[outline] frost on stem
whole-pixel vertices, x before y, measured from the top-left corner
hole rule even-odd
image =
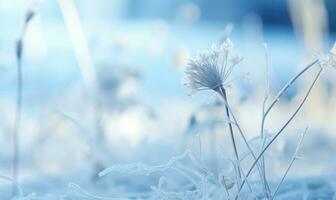
[[[277,186],[271,198],[271,200],[273,200],[275,197],[281,186],[284,182],[284,181],[295,161],[301,158],[300,153],[301,150],[303,145],[303,141],[307,132],[308,128],[307,127],[303,133],[302,133],[296,148],[290,163],[289,164],[281,180]]]
[[[211,90],[217,92],[221,96],[222,96],[225,103],[226,116],[230,121],[230,115],[228,101],[227,97],[226,90],[230,83],[233,79],[230,76],[235,66],[241,62],[242,58],[235,52],[233,43],[227,38],[223,43],[218,45],[214,44],[212,46],[209,50],[200,51],[195,58],[190,60],[186,68],[185,73],[185,85],[190,88],[192,92],[207,90]],[[242,178],[239,160],[239,155],[237,146],[231,122],[228,125],[232,142],[237,166],[239,167],[238,170],[237,182],[240,183]]]
[[[227,87],[232,80],[229,78],[235,66],[241,62],[242,58],[235,52],[233,43],[227,38],[221,45],[213,44],[209,50],[204,50],[199,52],[195,58],[190,60],[186,68],[185,73],[185,85],[190,88],[192,92],[207,90],[212,90],[216,91],[220,86]]]
[[[319,62],[321,67],[334,67],[332,68],[336,69],[336,42],[333,47],[328,54],[322,54],[318,55]]]

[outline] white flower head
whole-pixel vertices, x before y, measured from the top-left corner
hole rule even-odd
[[[318,55],[319,62],[322,68],[323,67],[332,67],[336,69],[336,42],[333,47],[328,54],[322,54]]]
[[[211,48],[207,50],[199,52],[195,58],[190,60],[186,68],[185,73],[185,85],[191,89],[194,92],[205,90],[212,90],[217,91],[221,87],[226,87],[230,81],[229,78],[235,66],[240,63],[242,59],[239,55],[235,53],[233,43],[227,38],[223,43],[219,45],[213,44]]]

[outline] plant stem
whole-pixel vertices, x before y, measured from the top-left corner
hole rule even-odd
[[[261,150],[262,149],[264,148],[266,144],[265,145],[266,140],[263,138],[265,137],[264,130],[265,122],[266,118],[271,110],[274,106],[293,83],[304,73],[318,62],[318,60],[316,60],[311,63],[307,66],[300,72],[287,83],[278,94],[274,99],[271,104],[266,111],[266,103],[268,98],[269,92],[269,88],[268,59],[267,53],[265,54],[266,64],[266,86],[265,97],[263,102],[262,111],[262,119],[261,128],[260,133],[261,131],[262,146]],[[262,155],[261,159],[262,177],[265,184],[265,190],[270,193],[270,189],[267,183],[264,155]]]
[[[277,186],[271,198],[271,200],[273,200],[275,197],[277,193],[280,188],[280,187],[283,183],[289,171],[293,165],[296,160],[297,160],[299,155],[298,156],[301,147],[302,147],[303,140],[307,132],[307,127],[305,131],[306,132],[304,132],[299,140],[299,143],[298,141],[297,147],[293,156],[290,163],[287,168],[281,180]]]
[[[232,143],[236,160],[236,162],[238,169],[238,175],[239,185],[241,181],[241,174],[239,160],[239,156],[238,152],[234,135],[232,125],[230,122],[228,123],[231,139]],[[226,103],[225,102],[225,107],[226,115],[229,121],[230,121],[230,112],[228,106],[228,101],[226,91],[222,86],[220,88],[219,86],[219,91],[223,98]]]
[[[22,60],[23,42],[26,32],[29,23],[35,14],[33,9],[28,9],[26,13],[26,14],[23,26],[19,39],[16,43],[15,49],[17,65],[17,92],[16,107],[14,123],[13,138],[13,159],[12,163],[13,167],[12,175],[13,177],[12,196],[14,197],[21,191],[18,191],[17,187],[19,175],[19,161],[20,157],[19,140],[21,118],[22,108],[22,89],[23,85],[22,72]]]
[[[285,172],[279,184],[278,184],[276,189],[271,198],[271,200],[273,200],[284,180],[293,164],[294,164],[294,162],[296,159],[297,158],[293,158],[290,163]]]
[[[16,184],[18,181],[19,172],[18,168],[19,164],[19,134],[21,118],[22,100],[22,55],[22,40],[18,40],[16,48],[17,64],[17,91],[16,108],[14,125],[13,142],[13,156],[12,165],[13,169],[12,174],[14,182],[13,185],[12,190],[12,194],[14,197],[17,193],[17,189]]]
[[[262,119],[260,132],[261,142],[261,149],[263,149],[265,145],[266,140],[264,131],[265,119],[265,109],[266,103],[268,96],[265,96],[265,98],[263,102],[262,111]],[[269,185],[267,184],[266,171],[265,159],[264,155],[262,155],[261,161],[262,179],[263,183],[264,181],[264,188],[266,197],[269,198],[269,195],[268,195],[270,191]]]
[[[307,66],[302,70],[294,77],[282,88],[278,94],[274,99],[271,104],[267,109],[265,112],[264,117],[265,119],[266,117],[274,106],[280,99],[282,96],[295,81],[303,74],[309,69],[315,65],[318,61],[319,60],[315,60]]]
[[[265,152],[275,140],[283,131],[293,119],[296,115],[301,109],[308,97],[311,91],[317,80],[321,74],[323,68],[320,68],[320,69],[314,80],[310,86],[304,98],[298,107],[289,119],[275,135],[270,141],[263,149],[254,162],[251,166],[248,172],[245,177],[246,177],[243,181],[236,195],[235,199],[237,200],[238,198],[238,196],[244,185],[247,179],[258,162]],[[292,83],[308,69],[306,68],[310,68],[311,65],[310,65],[303,70],[295,77],[288,83]],[[283,90],[280,91],[283,91],[279,93],[278,97],[279,97],[288,89],[291,84],[287,84]],[[312,63],[314,64],[318,61],[316,61]]]
[[[224,102],[226,105],[228,109],[233,120],[235,126],[237,127],[238,131],[243,139],[243,140],[251,154],[254,160],[256,160],[256,156],[248,142],[246,138],[244,133],[243,133],[242,129],[239,124],[233,112],[228,104],[228,102]],[[262,178],[261,165],[260,167],[258,163],[258,170],[261,178]]]
[[[267,48],[267,44],[263,44],[265,56],[265,85],[266,83],[265,91],[265,95],[262,106],[262,119],[260,132],[261,144],[261,149],[263,149],[265,145],[266,138],[265,137],[264,131],[265,119],[265,111],[266,105],[269,95],[270,86],[269,79],[269,61]],[[263,154],[261,162],[262,180],[264,184],[264,192],[267,199],[269,199],[269,197],[270,189],[267,181],[266,172],[265,158]]]

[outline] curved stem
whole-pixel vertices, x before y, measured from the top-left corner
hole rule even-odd
[[[271,104],[267,109],[265,112],[264,117],[265,119],[266,117],[274,106],[280,99],[282,96],[295,81],[303,74],[309,69],[315,65],[318,61],[319,60],[315,60],[307,66],[302,70],[294,77],[282,88],[278,94],[274,99]]]
[[[301,109],[308,97],[317,80],[320,76],[323,69],[324,68],[320,68],[320,69],[314,80],[310,86],[304,98],[298,107],[289,119],[275,135],[270,141],[263,149],[254,162],[251,166],[247,174],[246,173],[246,177],[243,181],[236,195],[235,199],[237,200],[238,198],[238,196],[244,185],[247,179],[258,162],[265,152],[275,140],[283,131],[286,128],[296,115]],[[302,75],[304,73],[302,72],[298,73]],[[306,71],[306,68],[303,70]],[[290,82],[294,82],[295,81],[290,81]],[[286,89],[284,90],[283,91],[287,90]],[[314,62],[315,63],[318,61]],[[286,88],[286,86],[284,87]],[[283,95],[283,92],[282,93]]]

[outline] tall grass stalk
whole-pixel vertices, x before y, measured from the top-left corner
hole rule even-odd
[[[12,194],[14,197],[17,193],[17,189],[16,184],[18,182],[19,174],[19,139],[22,108],[22,89],[23,85],[22,70],[22,55],[24,43],[24,39],[28,25],[31,20],[35,14],[33,10],[32,9],[28,9],[25,15],[25,18],[22,31],[21,32],[20,36],[15,45],[17,68],[17,92],[16,107],[14,123],[13,142],[13,154],[12,166],[13,168],[12,173],[13,181]]]
[[[254,160],[255,161],[257,157],[256,156],[246,137],[245,138],[245,134],[242,129],[237,120],[237,119],[234,114],[229,104],[227,104],[229,103],[224,101],[224,103],[226,107],[230,113],[231,118],[232,116],[233,121],[229,121],[229,123],[235,125],[247,148],[248,148],[249,153],[249,155],[250,153]],[[262,176],[261,165],[260,167],[258,163],[257,165],[258,171],[261,178],[262,178]],[[241,169],[243,176],[244,174],[243,178],[245,178],[245,176],[243,170]],[[243,160],[239,161],[241,162]],[[241,159],[243,158],[239,158]],[[249,187],[250,189],[250,186]]]
[[[277,186],[272,196],[271,195],[271,200],[273,200],[275,197],[277,193],[284,181],[289,171],[292,167],[295,161],[300,158],[299,154],[303,144],[303,141],[307,132],[308,128],[307,127],[303,133],[300,138],[294,154],[286,170],[285,171],[284,175],[283,175],[281,180]]]
[[[237,146],[235,138],[233,131],[232,125],[230,122],[228,123],[230,135],[232,143],[235,156],[236,162],[238,168],[237,173],[238,171],[238,186],[241,182],[241,170],[239,166],[240,166],[239,155],[237,148]],[[229,122],[230,120],[230,114],[228,106],[228,100],[227,96],[226,91],[223,86],[220,86],[218,89],[218,93],[221,94],[221,95],[226,103],[225,104],[225,108],[226,116]]]
[[[316,82],[320,76],[323,69],[322,67],[321,67],[315,77],[307,92],[302,101],[299,105],[295,111],[291,116],[286,122],[267,144],[262,150],[255,161],[253,163],[249,169],[236,195],[235,199],[237,200],[238,196],[244,185],[246,181],[246,180],[249,176],[261,157],[263,156],[265,152],[270,146],[277,138],[290,123],[301,109],[304,104],[306,101]],[[295,81],[305,72],[313,66],[319,61],[317,60],[313,62],[296,75],[293,79],[290,80],[280,92],[265,113],[265,117],[279,100],[280,98]]]
[[[268,55],[267,44],[263,44],[263,46],[265,57],[265,83],[266,83],[264,99],[262,105],[262,116],[260,132],[260,136],[261,140],[260,140],[262,149],[265,145],[265,142],[266,140],[264,132],[265,118],[265,113],[266,105],[269,95],[269,90],[270,86],[269,79],[269,60]],[[266,172],[265,159],[263,154],[261,163],[262,175],[262,180],[266,197],[269,198],[270,189],[267,180],[266,176]]]
[[[232,81],[231,74],[233,70],[242,60],[240,56],[236,54],[233,47],[233,43],[227,38],[222,44],[217,45],[213,45],[210,50],[204,51],[199,52],[195,58],[190,60],[185,72],[186,76],[186,85],[194,91],[210,90],[214,91],[222,97],[224,101],[225,105],[226,117],[228,118],[229,124],[228,123],[230,137],[232,142],[235,160],[235,164],[237,168],[237,186],[239,186],[242,180],[243,171],[241,165],[236,140],[233,129],[234,123],[237,127],[239,132],[252,156],[255,160],[256,157],[235,117],[229,106],[226,87],[229,86]],[[235,122],[231,124],[231,116]],[[262,176],[261,171],[259,171],[260,176]]]
[[[190,60],[185,72],[186,76],[186,85],[194,91],[210,90],[214,91],[222,96],[225,102],[227,102],[226,88],[232,80],[230,80],[232,71],[243,59],[237,55],[233,55],[234,53],[233,43],[227,38],[223,43],[218,45],[214,44],[210,50],[208,51],[199,52],[195,59]],[[241,181],[241,174],[240,163],[239,155],[236,142],[234,135],[233,129],[231,123],[228,123],[230,136],[232,142],[236,165],[238,168],[238,172],[237,181],[240,185]],[[229,110],[227,106],[225,106],[226,116],[230,122],[230,114]]]

